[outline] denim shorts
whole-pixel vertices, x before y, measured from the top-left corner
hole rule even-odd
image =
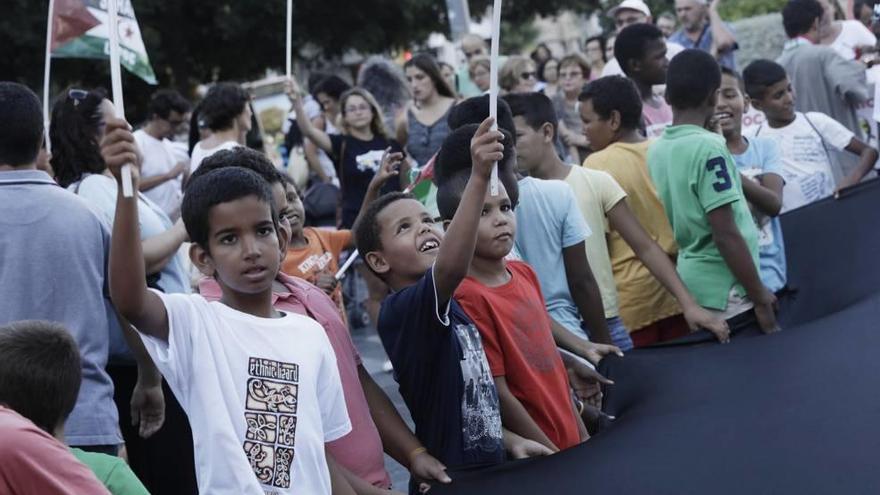
[[[628,330],[619,316],[614,316],[616,317],[606,318],[606,324],[613,344],[625,352],[633,349],[634,345]],[[582,322],[581,327],[590,339],[591,341],[594,340],[590,336],[590,331],[585,322]]]

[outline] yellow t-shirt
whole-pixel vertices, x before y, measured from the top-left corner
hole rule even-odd
[[[615,143],[601,151],[590,155],[584,162],[584,167],[608,172],[626,192],[628,206],[647,233],[674,260],[678,250],[671,227],[647,168],[647,152],[650,140],[635,144]],[[675,299],[650,272],[616,230],[608,234],[609,251],[614,275],[619,292],[620,314],[627,328],[632,332],[665,318],[682,313]]]
[[[604,234],[608,232],[607,212],[626,197],[626,193],[609,174],[576,166],[572,166],[565,180],[574,192],[580,211],[593,233],[585,242],[587,259],[601,293],[606,318],[611,318],[619,315],[617,286],[616,288],[607,242]]]

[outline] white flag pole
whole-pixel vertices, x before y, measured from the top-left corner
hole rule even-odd
[[[44,71],[43,98],[43,108],[45,140],[46,151],[51,152],[51,144],[49,135],[50,119],[50,80],[51,58],[51,46],[53,27],[53,16],[55,0],[49,0],[49,8],[47,18],[47,24]]]
[[[287,0],[286,43],[286,76],[289,80],[292,75],[292,20],[293,0]]]
[[[499,57],[499,49],[501,14],[501,0],[494,0],[492,18],[492,28],[490,52],[490,81],[489,112],[490,117],[496,121],[492,127],[493,131],[498,129],[497,122],[497,102],[499,90],[498,85]],[[495,196],[499,195],[498,176],[498,165],[496,161],[493,167],[491,175],[490,186],[490,195]]]
[[[116,112],[117,117],[125,120],[125,115],[121,75],[118,33],[118,9],[117,0],[108,0],[108,16],[109,48],[111,79],[112,97]],[[122,178],[123,197],[128,198],[134,195],[132,180],[131,164],[126,164],[121,168]]]

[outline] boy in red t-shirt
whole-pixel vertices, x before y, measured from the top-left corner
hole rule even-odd
[[[498,196],[486,195],[479,224],[475,251],[468,273],[456,292],[456,298],[478,328],[499,396],[503,423],[506,428],[522,436],[540,442],[555,451],[573,446],[587,439],[588,435],[574,402],[565,366],[556,347],[551,330],[551,320],[546,310],[537,277],[531,267],[520,261],[505,261],[513,246],[516,224],[513,206],[503,185],[499,184]],[[441,216],[447,221],[454,216],[470,172],[466,167],[439,184],[437,200]],[[440,153],[444,161],[455,160],[455,155],[469,161],[470,141],[447,139]],[[613,346],[601,346],[603,354],[618,351]]]

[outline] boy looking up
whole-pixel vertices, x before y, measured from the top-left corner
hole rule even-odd
[[[534,266],[540,266],[539,275],[544,292],[546,305],[554,321],[558,323],[553,325],[557,345],[582,357],[590,352],[590,344],[575,334],[582,332],[581,319],[589,330],[591,341],[599,343],[615,343],[607,328],[603,293],[593,274],[584,249],[584,239],[589,236],[590,230],[576,210],[574,197],[569,187],[562,184],[521,177],[516,171],[515,160],[499,164],[499,176],[513,204],[517,205],[516,212],[519,222],[532,225],[532,233],[520,231],[515,240],[515,254]],[[450,110],[449,123],[453,130],[468,124],[478,124],[488,116],[488,96],[467,99]],[[470,163],[463,159],[435,165],[435,175],[438,186],[463,169],[470,170]],[[512,135],[514,145],[516,128],[508,105],[502,98],[498,100],[498,126]],[[524,194],[520,198],[520,187]]]
[[[66,423],[67,441],[71,445],[114,454],[122,441],[117,409],[113,401],[113,384],[105,369],[107,363],[110,331],[116,331],[115,314],[106,293],[106,268],[110,237],[101,220],[81,199],[59,187],[47,173],[37,169],[36,161],[43,142],[44,127],[40,101],[31,90],[17,83],[0,82],[0,228],[2,232],[3,267],[0,271],[0,287],[6,289],[0,301],[0,324],[38,318],[62,322],[78,343],[82,356],[82,385],[77,402]]]
[[[462,200],[460,211],[451,221],[445,235],[422,204],[408,194],[388,193],[368,205],[355,225],[357,245],[368,267],[394,290],[382,304],[377,329],[393,367],[401,394],[411,413],[419,440],[449,468],[476,467],[501,463],[505,458],[505,446],[515,457],[548,452],[533,443],[502,431],[498,399],[478,332],[453,295],[466,273],[474,250],[483,197],[487,193],[492,164],[504,158],[503,134],[490,130],[491,120],[486,120],[472,142],[471,153],[475,165]]]
[[[636,84],[642,101],[641,128],[647,138],[659,137],[665,128],[671,125],[673,117],[671,108],[663,98],[654,94],[653,87],[665,84],[668,64],[666,41],[661,31],[652,24],[634,24],[623,29],[618,35],[614,46],[615,58],[620,62],[623,72]],[[596,147],[591,144],[591,148],[596,152]]]
[[[274,281],[272,289],[273,307],[279,311],[296,313],[313,319],[319,323],[326,333],[335,356],[352,430],[348,435],[327,444],[327,452],[339,466],[343,474],[359,495],[385,493],[391,487],[391,480],[384,466],[383,445],[387,446],[388,453],[420,479],[435,479],[448,481],[442,464],[425,451],[406,425],[382,389],[375,382],[364,367],[339,310],[331,299],[320,289],[299,278],[279,272]],[[284,183],[283,176],[262,153],[244,147],[233,150],[219,152],[205,159],[193,175],[194,180],[213,170],[237,167],[253,170],[272,186],[274,210],[294,213],[290,231],[295,234],[297,228],[301,228],[302,209],[297,196],[294,204],[288,203],[285,195],[280,192]],[[398,154],[386,154],[380,168],[373,180],[366,198],[368,202],[377,194],[402,156]],[[223,294],[219,281],[206,276],[199,282],[199,293],[209,301],[221,300]],[[282,239],[282,250],[287,242]]]
[[[782,176],[782,161],[776,141],[763,137],[746,138],[742,136],[742,116],[749,109],[750,98],[745,95],[743,82],[739,74],[722,66],[721,86],[715,116],[739,171],[745,177],[742,181],[744,195],[751,206],[752,215],[759,233],[758,241],[760,272],[763,283],[773,292],[779,292],[786,284],[786,259],[779,216],[783,203],[783,190],[785,182]]]
[[[107,163],[120,187],[111,246],[111,295],[119,312],[137,328],[146,347],[188,415],[193,432],[199,490],[203,493],[256,494],[331,493],[331,478],[333,493],[353,493],[348,484],[327,461],[324,444],[345,436],[351,429],[333,352],[323,329],[310,317],[276,311],[272,305],[272,286],[280,265],[281,249],[276,216],[268,184],[254,172],[236,167],[212,171],[190,182],[182,206],[182,217],[191,241],[190,258],[204,275],[215,277],[222,289],[221,301],[209,303],[200,295],[163,294],[147,289],[141,259],[136,202],[121,193],[121,165],[138,161],[133,147]],[[120,148],[132,143],[125,121],[111,120],[104,141],[117,141]],[[135,167],[133,181],[136,188],[138,179]]]
[[[535,273],[524,262],[504,260],[513,247],[516,223],[512,205],[503,187],[499,183],[499,195],[491,196],[485,191],[467,276],[456,291],[456,297],[478,328],[498,393],[504,423],[507,428],[521,436],[539,442],[554,451],[576,445],[587,438],[586,430],[572,400],[566,371],[554,341],[550,318],[542,302],[543,298]],[[473,169],[468,170],[467,164],[447,162],[470,161],[467,150],[475,131],[479,134],[479,129],[471,124],[456,130],[446,139],[438,157],[438,165],[446,170],[458,169],[455,175],[438,185],[438,207],[444,220],[456,217],[458,209],[469,205],[467,178],[483,165],[473,160]],[[619,350],[610,346],[597,346],[601,355]],[[497,161],[501,164],[513,159],[513,152]]]
[[[518,167],[538,179],[565,181],[574,192],[580,210],[587,222],[601,227],[601,232],[622,239],[624,246],[633,258],[648,269],[664,287],[676,297],[684,310],[685,320],[681,334],[702,326],[716,334],[724,342],[728,336],[727,326],[700,307],[681,282],[667,253],[646,232],[628,205],[626,193],[610,174],[602,171],[566,164],[546,145],[552,141],[555,132],[556,120],[548,97],[538,93],[507,96],[517,128]],[[610,304],[606,304],[606,314],[610,308],[618,312],[618,300],[614,274],[606,236],[600,234],[587,240],[586,250],[601,286],[609,296]],[[594,104],[593,94],[585,90],[580,96],[581,100],[580,112],[585,126],[591,126],[590,135],[595,133],[600,147],[608,146],[608,133],[594,132],[601,124],[594,107],[607,110],[598,103]],[[632,83],[619,76],[611,76],[589,83],[588,88],[598,88],[603,95],[609,92],[634,96]],[[609,328],[628,333],[618,313],[613,313],[608,322]],[[638,121],[638,113],[626,112],[626,126],[633,130]],[[634,297],[640,301],[657,297],[653,294],[640,294]],[[621,121],[623,113],[617,112],[617,122]],[[660,308],[652,307],[649,311],[655,311]],[[633,103],[638,106],[638,98]]]
[[[0,328],[0,404],[13,410],[43,430],[30,441],[18,442],[19,435],[4,430],[1,444],[14,448],[15,454],[0,452],[0,493],[33,493],[48,494],[87,493],[107,493],[96,484],[95,477],[114,495],[148,495],[148,492],[122,458],[73,448],[67,453],[62,445],[65,439],[65,421],[75,405],[82,378],[80,353],[75,342],[67,330],[59,324],[43,321],[20,321]],[[15,478],[28,478],[26,486],[17,486]],[[85,473],[82,465],[75,461],[73,457],[93,471],[93,475]],[[53,482],[60,482],[62,486],[51,486]],[[48,435],[54,436],[57,441],[52,441]],[[36,465],[43,468],[35,472]]]
[[[762,283],[758,273],[757,232],[743,195],[740,177],[722,137],[704,128],[714,113],[721,76],[717,62],[707,53],[696,50],[685,50],[670,62],[667,80],[667,100],[673,108],[674,122],[650,148],[648,154],[648,166],[679,246],[678,272],[698,303],[727,319],[753,308],[760,328],[767,333],[778,331],[774,309],[776,298]]]
[[[795,93],[784,68],[777,63],[767,60],[755,60],[744,70],[743,77],[746,91],[756,109],[764,112],[768,123],[755,128],[754,137],[766,137],[778,142],[782,158],[782,176],[785,181],[782,209],[783,213],[833,195],[836,191],[859,183],[871,170],[878,157],[878,151],[859,139],[852,132],[828,115],[818,112],[795,112]],[[834,166],[836,162],[831,150],[847,152],[858,157],[859,166],[846,176],[837,180]]]

